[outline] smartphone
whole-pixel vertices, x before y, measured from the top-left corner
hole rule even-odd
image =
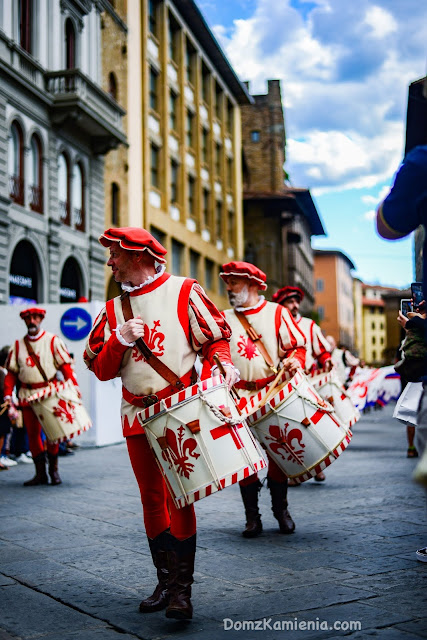
[[[416,310],[424,299],[423,288],[423,284],[419,282],[415,282],[411,284],[411,288],[413,304],[413,305]]]
[[[412,307],[412,300],[410,299],[401,299],[400,304],[400,310],[402,314],[406,317],[407,317],[408,312],[412,312],[413,308]]]

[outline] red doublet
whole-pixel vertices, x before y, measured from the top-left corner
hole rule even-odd
[[[304,333],[306,340],[307,357],[305,367],[307,371],[315,366],[315,361],[317,361],[320,367],[323,367],[327,361],[331,359],[330,346],[322,332],[320,327],[310,318],[300,316],[296,321],[300,330]]]

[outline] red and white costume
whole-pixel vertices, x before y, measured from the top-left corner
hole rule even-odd
[[[170,534],[180,541],[195,535],[196,523],[193,504],[178,510],[171,499],[144,432],[136,416],[141,409],[154,401],[167,397],[176,392],[146,361],[137,348],[126,343],[120,333],[120,326],[125,323],[120,297],[109,301],[96,319],[88,339],[84,356],[86,364],[101,381],[121,376],[123,384],[121,411],[123,434],[126,438],[130,459],[140,490],[147,536],[152,540],[170,527]],[[231,331],[223,317],[195,280],[175,276],[164,272],[159,267],[157,274],[138,287],[128,288],[130,304],[134,317],[140,316],[144,322],[144,340],[153,353],[189,387],[197,353],[204,361],[202,377],[209,377],[214,354],[218,352],[221,362],[232,365],[229,347]],[[126,250],[147,251],[160,263],[165,263],[164,255],[167,251],[146,230],[130,228],[108,229],[99,240],[107,248],[115,242]]]
[[[276,368],[278,367],[281,361],[295,351],[294,355],[304,369],[306,355],[305,338],[303,333],[296,324],[289,311],[283,307],[272,302],[268,302],[262,298],[259,304],[253,308],[239,308],[259,335]],[[232,330],[231,353],[234,365],[240,370],[241,381],[235,385],[239,390],[239,394],[248,398],[254,395],[261,389],[274,380],[275,375],[266,363],[256,344],[248,336],[233,309],[228,309],[223,313]]]
[[[290,312],[285,308],[273,302],[268,302],[260,295],[259,302],[253,307],[241,307],[236,310],[244,314],[259,336],[275,367],[278,368],[281,362],[292,354],[300,363],[303,369],[305,365],[306,352],[304,335],[295,322]],[[230,346],[233,363],[239,370],[241,379],[235,386],[242,397],[249,398],[273,381],[276,375],[266,363],[255,342],[250,339],[233,309],[224,310],[224,316],[231,328],[232,334]],[[266,275],[255,266],[244,262],[233,262],[223,265],[220,275],[225,281],[231,276],[245,277],[257,283],[258,289],[266,290]],[[268,477],[280,483],[287,483],[287,478],[271,458],[269,458]],[[241,482],[241,486],[253,484],[259,480],[256,474]]]
[[[130,292],[130,301],[134,317],[140,315],[144,322],[144,340],[156,356],[189,386],[194,365],[198,352],[211,366],[214,353],[218,353],[221,361],[231,363],[228,345],[231,333],[222,316],[196,281],[164,273],[149,285]],[[155,394],[160,400],[176,392],[145,360],[136,346],[130,348],[119,341],[116,329],[125,322],[120,297],[109,301],[96,320],[88,339],[84,356],[87,365],[101,381],[121,376],[123,385],[123,395],[121,409],[123,435],[126,437],[145,433],[136,416],[144,406],[144,397]],[[210,366],[203,369],[210,374]]]
[[[24,339],[17,340],[11,348],[6,364],[8,372],[5,379],[4,392],[5,397],[11,396],[18,380],[20,384],[18,395],[19,400],[24,400],[38,390],[48,386],[49,382],[54,380],[58,369],[62,373],[65,379],[71,379],[77,387],[77,383],[72,366],[72,359],[63,341],[58,336],[42,330],[35,336],[28,336],[35,355],[48,378],[48,382],[44,381],[43,377],[28,352]],[[34,458],[44,451],[41,435],[42,428],[32,408],[23,407],[23,420],[28,433],[30,449]],[[47,450],[53,454],[57,453],[60,444],[47,443]]]
[[[306,317],[298,316],[295,319],[297,325],[304,335],[306,339],[306,346],[307,354],[305,366],[305,370],[309,371],[314,367],[317,361],[319,367],[323,367],[326,362],[331,359],[330,346],[322,332],[321,328],[311,319]]]

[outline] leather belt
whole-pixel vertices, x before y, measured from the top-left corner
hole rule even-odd
[[[136,395],[131,393],[126,387],[122,386],[122,394],[125,401],[134,406],[141,408],[146,408],[178,392],[174,385],[168,385],[168,386],[159,391],[154,394],[142,395]],[[192,380],[193,368],[188,373],[181,377],[181,379],[185,386],[185,388],[192,384]]]
[[[275,375],[262,379],[260,379],[253,381],[249,381],[241,380],[233,385],[238,389],[242,389],[250,391],[258,391],[262,389],[275,379]]]
[[[48,386],[56,378],[52,378],[46,382],[35,383],[29,384],[31,383],[25,383],[21,382],[20,384],[21,388],[26,389],[32,390],[44,388]]]

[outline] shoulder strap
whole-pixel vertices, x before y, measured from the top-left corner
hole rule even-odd
[[[24,338],[24,342],[26,346],[29,355],[31,359],[35,365],[37,367],[45,382],[48,382],[48,378],[37,357],[33,349],[30,341],[27,335]]]
[[[248,336],[256,345],[268,367],[277,373],[277,367],[275,367],[273,362],[260,337],[254,328],[250,323],[247,318],[245,314],[241,312],[234,309],[234,313],[242,325],[246,332]]]
[[[177,375],[156,357],[142,338],[138,338],[135,342],[136,345],[148,364],[162,377],[171,385],[178,390],[181,390],[185,388],[184,384]],[[128,291],[121,295],[121,300],[123,315],[126,322],[134,317],[131,306]]]

